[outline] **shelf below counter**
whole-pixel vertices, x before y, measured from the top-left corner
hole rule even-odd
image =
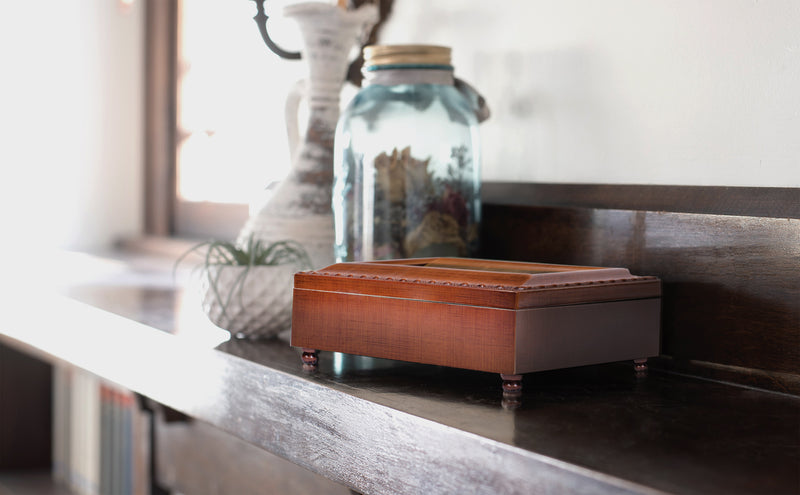
[[[630,362],[527,374],[521,407],[508,411],[501,406],[498,375],[323,352],[317,372],[303,372],[299,352],[283,340],[256,342],[231,339],[204,318],[193,295],[170,286],[156,276],[141,274],[71,287],[67,296],[20,291],[0,330],[0,342],[51,362],[66,362],[102,377],[362,493],[699,493],[797,493],[800,488],[800,398],[652,370],[646,378],[636,378]]]

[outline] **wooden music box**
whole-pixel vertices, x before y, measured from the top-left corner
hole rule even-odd
[[[656,276],[634,276],[626,269],[495,261],[459,258],[430,258],[367,262],[338,263],[320,270],[296,273],[294,283],[291,345],[302,348],[305,367],[315,369],[318,350],[322,350],[498,373],[503,375],[505,394],[520,393],[522,373],[634,359],[638,372],[646,369],[645,359],[659,354],[661,286]]]

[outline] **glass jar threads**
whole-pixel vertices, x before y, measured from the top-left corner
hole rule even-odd
[[[478,130],[479,117],[489,114],[480,97],[467,85],[454,78],[449,47],[425,45],[387,45],[364,47],[364,85],[339,118],[335,137],[333,203],[335,230],[335,255],[337,262],[439,256],[473,256],[477,255],[480,215],[480,152]]]

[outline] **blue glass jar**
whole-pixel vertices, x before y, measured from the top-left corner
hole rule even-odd
[[[335,254],[336,262],[441,256],[473,256],[477,255],[480,218],[480,151],[478,129],[479,118],[489,114],[479,96],[468,86],[454,79],[449,48],[429,45],[367,46],[364,50],[364,85],[339,118],[334,145],[334,172],[333,205],[335,228]]]

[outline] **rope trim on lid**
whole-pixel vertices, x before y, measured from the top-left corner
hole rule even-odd
[[[415,279],[397,278],[388,276],[368,275],[360,275],[349,273],[342,273],[325,271],[300,272],[309,275],[359,279],[386,282],[396,282],[422,285],[451,286],[478,289],[500,290],[518,292],[530,292],[538,290],[583,287],[599,285],[649,281],[655,281],[659,278],[652,276],[636,276],[618,279],[613,279],[582,282],[574,282],[558,284],[552,284],[537,286],[512,286],[497,284],[491,284],[443,281],[427,279]]]

